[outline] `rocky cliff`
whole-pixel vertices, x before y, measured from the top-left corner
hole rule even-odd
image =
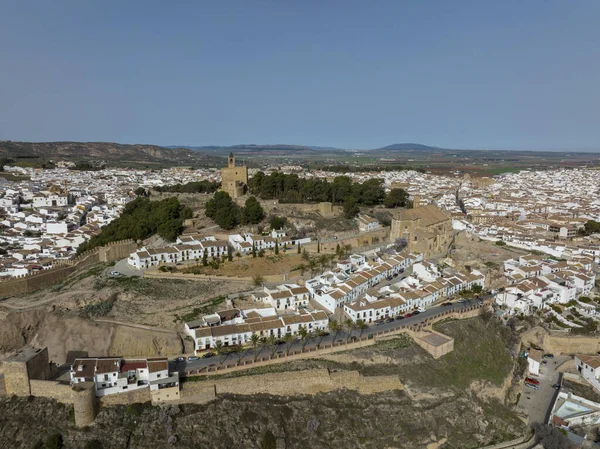
[[[0,447],[30,449],[38,442],[57,432],[63,436],[64,448],[84,448],[90,440],[100,440],[104,449],[138,449],[175,447],[179,449],[222,448],[255,448],[266,447],[274,449],[317,448],[422,448],[433,442],[447,438],[449,448],[478,447],[484,443],[508,440],[523,432],[523,424],[503,406],[497,402],[484,403],[465,393],[448,397],[414,401],[401,392],[367,395],[346,391],[288,398],[264,395],[244,396],[223,396],[206,405],[187,405],[160,407],[144,405],[106,407],[102,408],[94,424],[88,428],[75,429],[71,409],[50,400],[13,398],[0,399]],[[260,444],[271,439],[271,445]]]

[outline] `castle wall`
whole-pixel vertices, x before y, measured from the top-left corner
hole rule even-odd
[[[181,398],[182,402],[192,402],[201,403],[208,402],[221,394],[251,395],[256,394],[268,394],[285,396],[296,395],[312,395],[322,392],[328,392],[341,389],[345,389],[357,391],[363,394],[369,394],[386,391],[398,390],[403,388],[398,376],[374,376],[364,377],[357,371],[348,371],[330,372],[326,369],[314,369],[299,371],[247,376],[241,378],[221,379],[213,381],[189,382],[182,384]]]
[[[151,397],[149,388],[142,388],[144,389],[135,390],[125,393],[120,393],[107,395],[100,398],[99,399],[101,406],[120,405],[125,405],[133,403],[143,403],[151,401]]]
[[[42,397],[56,400],[63,403],[69,404],[73,402],[72,391],[70,385],[54,381],[38,380],[30,380],[31,396]]]
[[[26,364],[22,362],[7,362],[3,362],[3,367],[5,378],[5,387],[7,395],[28,396],[31,394]]]
[[[100,262],[110,262],[128,257],[130,253],[136,250],[137,246],[135,242],[131,240],[124,240],[126,241],[115,242],[103,247],[98,248],[82,254],[73,260],[57,261],[56,266],[50,269],[18,278],[0,281],[0,298],[13,296],[27,293],[46,288],[62,281],[77,271]]]

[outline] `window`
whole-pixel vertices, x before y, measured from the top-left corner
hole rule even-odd
[[[161,376],[161,374],[157,374],[157,378],[160,378]]]

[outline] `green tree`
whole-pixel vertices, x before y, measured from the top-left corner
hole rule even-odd
[[[384,201],[384,205],[386,208],[407,207],[409,200],[409,195],[404,189],[400,188],[395,188],[390,190],[390,191],[385,197]]]
[[[219,191],[214,194],[213,198],[206,203],[205,208],[205,212],[206,216],[213,219],[221,228],[229,230],[232,229],[240,223],[240,209],[233,201],[227,192]]]
[[[252,247],[252,257],[255,258],[256,258],[257,255],[256,248],[255,244],[253,242]]]
[[[347,343],[350,338],[354,329],[355,329],[355,323],[349,318],[345,321],[344,325],[345,329],[346,329],[348,334],[347,335],[346,342],[347,340]]]
[[[270,430],[267,430],[262,434],[260,444],[260,449],[277,449],[277,440],[275,436]]]
[[[362,338],[362,335],[363,333],[368,327],[367,323],[364,320],[360,319],[356,321],[356,330],[357,328],[360,332],[359,338]]]
[[[277,255],[279,254],[279,247],[277,239],[276,238],[274,250],[274,254]]]
[[[309,254],[306,248],[304,248],[302,252],[302,256],[301,256],[303,260],[308,261],[310,258]]]
[[[242,224],[258,224],[264,219],[265,215],[264,211],[259,201],[253,196],[251,196],[246,200],[244,208],[242,209],[241,220]]]
[[[263,276],[259,275],[255,275],[253,278],[253,284],[256,286],[260,286],[264,283],[264,279]]]
[[[208,267],[208,261],[207,250],[203,251],[202,261],[202,265],[206,267],[207,265]]]
[[[63,438],[61,434],[57,433],[51,435],[46,439],[45,446],[48,449],[62,449],[63,447]]]
[[[230,263],[233,259],[233,252],[234,250],[232,246],[230,245],[228,245],[227,250],[227,259]]]
[[[139,187],[134,190],[134,194],[139,197],[147,196],[146,195],[146,189],[143,187]]]
[[[301,246],[298,242],[297,245],[297,254],[301,254]]]
[[[286,355],[289,354],[290,349],[293,344],[295,341],[296,340],[294,336],[289,333],[288,333],[284,335],[283,340],[285,342],[286,346]]]
[[[321,248],[320,246],[320,242],[321,241],[317,240],[317,253],[320,253]]]
[[[338,321],[334,319],[335,320],[331,320],[329,324],[329,328],[333,333],[334,331],[334,342],[336,341],[337,337],[337,336],[342,329],[342,327]]]
[[[352,196],[349,196],[345,198],[343,206],[343,213],[345,218],[351,219],[355,217],[359,212],[359,207],[356,198]]]
[[[287,221],[286,217],[281,217],[278,216],[271,218],[269,224],[270,222],[271,229],[272,229],[276,230],[281,229],[286,225]]]
[[[258,253],[258,257],[262,257],[260,258],[264,257],[265,253],[264,249],[260,249],[260,251]]]

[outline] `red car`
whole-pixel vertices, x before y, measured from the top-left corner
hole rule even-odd
[[[535,385],[539,385],[540,382],[537,380],[530,377],[527,377],[524,381]]]
[[[405,318],[408,318],[413,316],[413,313],[409,313],[405,315]]]

